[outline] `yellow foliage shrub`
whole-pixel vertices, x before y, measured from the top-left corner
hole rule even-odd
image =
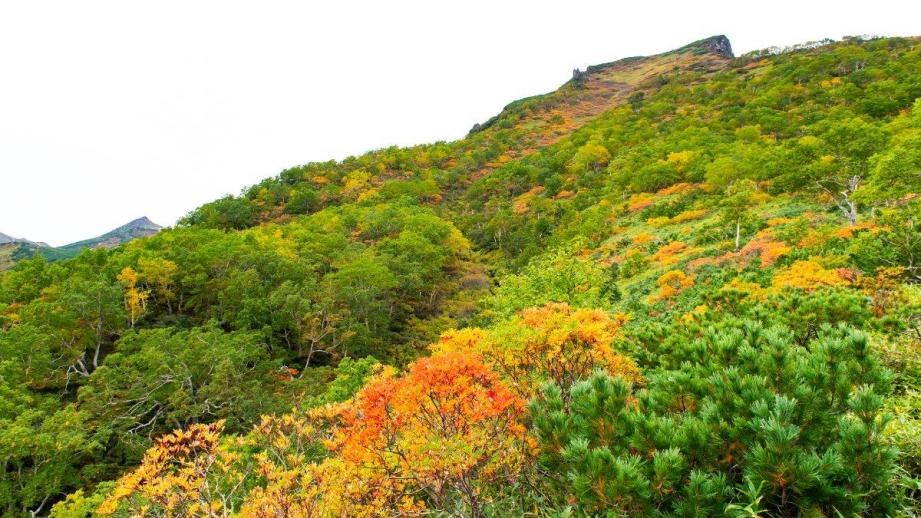
[[[693,277],[689,276],[680,270],[671,270],[660,276],[657,280],[659,287],[659,292],[650,297],[650,302],[653,303],[671,298],[694,285],[694,281]]]
[[[681,223],[702,218],[704,216],[709,212],[707,209],[698,209],[696,210],[690,210],[680,213],[672,218],[671,221],[674,223]]]
[[[839,271],[824,268],[821,264],[813,260],[802,260],[796,262],[788,268],[780,271],[775,274],[772,285],[773,289],[778,290],[786,288],[802,289],[808,291],[813,291],[822,287],[839,286],[849,284],[848,280],[843,277]]]
[[[505,377],[520,396],[527,399],[534,396],[543,382],[550,379],[565,392],[573,384],[598,368],[637,383],[643,380],[638,368],[631,358],[614,351],[612,344],[628,317],[622,314],[611,316],[600,310],[574,308],[566,304],[551,303],[542,307],[525,309],[515,318],[490,333],[477,329],[468,329],[446,332],[434,347],[435,352],[449,350],[472,351],[482,354],[487,364]]]

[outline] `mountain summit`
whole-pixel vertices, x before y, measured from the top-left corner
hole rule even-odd
[[[710,52],[726,58],[735,58],[733,53],[730,41],[725,35],[718,35],[693,42],[677,50],[677,51],[692,50]]]
[[[510,103],[497,115],[472,127],[468,136],[491,129],[495,134],[517,129],[526,132],[535,148],[551,144],[608,110],[628,103],[636,106],[648,92],[659,88],[668,74],[676,77],[703,74],[701,80],[726,67],[734,57],[729,39],[722,34],[696,41],[674,50],[649,56],[635,56],[590,66],[586,70],[574,69],[570,80],[553,92],[526,98]],[[551,111],[555,115],[550,117],[543,116]]]
[[[58,247],[52,247],[43,242],[34,242],[26,239],[14,238],[0,232],[0,271],[11,267],[16,261],[39,254],[50,260],[58,260],[76,256],[82,249],[111,248],[135,239],[152,235],[160,231],[163,227],[153,222],[148,217],[142,216],[99,236]]]
[[[85,248],[89,248],[93,249],[101,247],[110,248],[137,238],[149,236],[159,232],[163,227],[153,222],[148,217],[144,216],[127,223],[99,236],[59,247],[59,250],[79,250]]]

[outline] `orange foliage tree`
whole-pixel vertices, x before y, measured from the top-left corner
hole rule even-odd
[[[404,376],[382,375],[367,384],[351,401],[314,414],[327,422],[328,438],[323,442],[332,455],[318,463],[303,463],[303,450],[290,435],[297,422],[262,424],[263,431],[279,451],[295,450],[300,453],[264,454],[259,462],[268,486],[256,489],[243,507],[244,516],[379,516],[424,514],[428,506],[443,509],[461,505],[470,516],[482,516],[486,489],[500,482],[512,482],[529,450],[520,418],[526,403],[502,383],[497,374],[486,367],[478,355],[452,351],[415,361]],[[308,425],[292,436],[311,435],[321,428]]]
[[[415,361],[401,378],[388,369],[371,381],[350,401],[286,415],[265,417],[249,436],[236,442],[220,439],[221,423],[194,426],[162,437],[146,454],[140,468],[122,478],[98,510],[100,514],[179,516],[227,516],[238,513],[246,517],[401,516],[428,514],[428,509],[462,509],[467,516],[482,516],[490,489],[514,482],[532,449],[521,420],[525,404],[477,355],[454,350]]]

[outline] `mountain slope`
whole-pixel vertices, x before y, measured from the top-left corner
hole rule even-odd
[[[0,355],[1,443],[8,446],[0,503],[6,515],[66,515],[195,514],[204,509],[250,516],[511,515],[913,515],[919,506],[915,480],[921,475],[919,333],[921,306],[921,180],[921,40],[914,38],[859,39],[733,58],[728,40],[713,36],[672,52],[589,67],[554,92],[516,102],[459,141],[373,151],[341,161],[305,164],[191,212],[178,226],[120,246],[52,264],[28,260],[0,276]]]
[[[74,253],[82,249],[111,248],[135,239],[152,235],[157,233],[163,228],[144,216],[127,223],[113,230],[99,236],[90,239],[84,240],[59,247],[56,249],[68,253]]]
[[[164,228],[150,221],[146,216],[132,221],[100,236],[57,247],[52,247],[44,243],[12,238],[0,233],[0,272],[13,266],[16,261],[28,258],[37,254],[51,261],[69,258],[74,256],[84,249],[111,248],[128,242],[134,239],[145,237],[155,234]]]

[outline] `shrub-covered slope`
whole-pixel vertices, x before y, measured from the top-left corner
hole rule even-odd
[[[0,277],[0,507],[4,514],[105,515],[381,516],[430,514],[468,516],[794,516],[909,515],[916,511],[921,463],[921,318],[921,199],[921,41],[909,38],[858,39],[733,58],[726,39],[716,36],[658,56],[626,59],[581,71],[555,92],[516,102],[457,142],[378,150],[342,161],[306,164],[191,212],[179,226],[110,250],[90,250],[62,263],[27,259]]]

